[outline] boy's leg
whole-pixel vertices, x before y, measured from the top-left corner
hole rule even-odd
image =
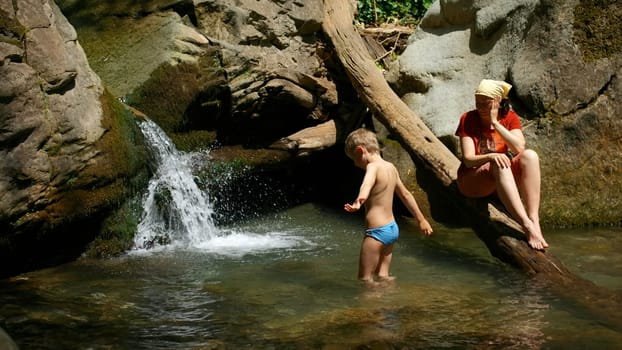
[[[358,278],[365,281],[372,282],[375,273],[380,262],[383,244],[375,239],[370,237],[365,237],[362,242],[359,261],[359,273]]]
[[[380,255],[380,260],[377,267],[376,272],[379,278],[386,279],[390,278],[389,272],[390,266],[392,260],[392,256],[393,244],[385,246],[383,245]]]

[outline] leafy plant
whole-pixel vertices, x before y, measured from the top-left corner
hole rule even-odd
[[[369,25],[376,25],[394,20],[403,25],[412,25],[418,22],[419,19],[423,17],[429,6],[432,4],[433,0],[359,0],[357,4],[358,14],[358,20],[363,23]]]

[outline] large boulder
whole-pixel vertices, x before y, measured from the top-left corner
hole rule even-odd
[[[529,147],[536,149],[542,158],[543,188],[541,217],[544,223],[559,225],[602,223],[619,223],[622,219],[622,161],[613,155],[622,152],[622,122],[619,117],[622,105],[618,102],[622,87],[619,78],[622,62],[622,8],[613,4],[602,6],[601,2],[589,0],[577,1],[530,0],[508,1],[441,0],[434,3],[411,38],[405,52],[390,69],[387,78],[405,101],[452,150],[458,149],[454,134],[460,114],[474,108],[474,89],[482,78],[506,80],[514,86],[510,95],[512,103],[521,116]]]
[[[0,114],[0,236],[0,276],[36,266],[48,261],[60,261],[78,256],[96,233],[103,213],[111,210],[128,196],[128,185],[144,164],[144,155],[140,146],[140,136],[128,113],[105,91],[99,78],[90,68],[75,32],[53,1],[43,0],[1,0],[0,61]],[[86,223],[91,224],[88,230],[80,226]]]
[[[323,159],[347,129],[342,120],[355,119],[364,109],[322,37],[320,31],[323,18],[322,1],[217,0],[197,1],[190,7],[187,1],[106,1],[104,5],[94,0],[81,1],[59,0],[59,6],[74,26],[94,70],[115,96],[145,114],[162,128],[181,151],[210,148],[210,164],[199,166],[198,173],[212,174],[216,163],[242,164],[249,169],[230,177],[228,184],[215,180],[216,184],[209,188],[219,218],[234,220],[243,212],[257,213],[253,206],[259,204],[288,203],[280,193],[287,191],[294,201],[299,200],[294,183],[309,187],[308,180],[325,179],[325,167],[308,165],[316,156]],[[240,198],[240,208],[225,203],[234,203],[247,188],[258,196],[265,191],[270,197],[260,195],[264,199],[244,202],[249,197]],[[328,134],[316,139],[309,139],[307,130],[317,127]],[[321,174],[314,176],[309,168],[317,169]],[[278,188],[280,182],[287,185]]]
[[[241,144],[254,147],[263,147],[302,128],[319,124],[335,116],[338,107],[335,83],[329,79],[324,60],[326,55],[318,38],[323,14],[322,1],[267,1],[245,0],[235,2],[222,0],[198,1],[189,6],[187,1],[149,1],[145,2],[107,1],[105,7],[94,1],[73,1],[61,0],[59,4],[77,30],[91,64],[113,94],[146,114],[163,128],[181,150],[209,145],[218,136],[218,144]],[[213,133],[206,138],[206,131]]]

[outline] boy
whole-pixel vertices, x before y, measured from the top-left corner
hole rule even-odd
[[[359,262],[359,279],[368,282],[374,282],[374,275],[381,279],[389,279],[389,269],[392,257],[393,244],[398,240],[399,232],[392,210],[395,192],[414,217],[418,220],[420,229],[425,235],[430,235],[433,231],[430,225],[421,212],[413,196],[402,182],[395,166],[381,157],[379,145],[375,133],[361,127],[349,134],[345,143],[345,153],[354,161],[354,165],[365,170],[365,175],[357,197],[352,204],[345,204],[344,209],[349,212],[356,212],[364,204],[366,212],[366,225],[367,229],[361,247]]]

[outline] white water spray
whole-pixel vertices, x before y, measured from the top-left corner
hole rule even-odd
[[[159,245],[166,245],[172,243],[190,245],[194,246],[209,240],[217,235],[218,231],[213,222],[213,209],[206,195],[198,187],[191,172],[190,155],[178,151],[164,132],[151,119],[140,123],[141,129],[152,149],[156,168],[156,172],[150,181],[147,194],[143,204],[143,215],[139,224],[134,244],[135,249],[144,249]]]
[[[134,251],[142,251],[159,247],[178,247],[198,249],[208,253],[238,256],[254,252],[314,245],[301,237],[293,236],[286,232],[273,232],[258,233],[245,231],[223,230],[216,227],[212,217],[214,212],[208,197],[196,184],[191,169],[192,155],[178,151],[165,133],[150,119],[139,124],[153,155],[156,171],[149,184],[147,193],[143,201],[143,212],[134,241]]]

